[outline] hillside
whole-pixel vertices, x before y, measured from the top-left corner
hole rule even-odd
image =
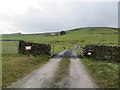
[[[50,36],[46,36],[46,33],[41,34],[37,35],[33,34],[29,34],[13,35],[9,35],[11,34],[6,35],[2,35],[2,40],[22,40],[34,42],[41,43],[48,43],[52,45],[54,45],[55,51],[55,53],[57,53],[63,50],[64,49],[61,49],[65,47],[66,49],[73,48],[73,46],[61,44],[59,43],[53,43],[56,42],[62,42],[76,44],[82,46],[88,45],[91,44],[96,44],[111,45],[118,45],[118,32],[117,30],[113,28],[97,27],[89,27],[87,28],[79,28],[71,30],[68,30],[66,31],[66,35]]]
[[[22,40],[40,43],[47,43],[51,44],[52,49],[52,53],[56,54],[64,50],[67,50],[75,48],[75,46],[73,45],[65,44],[62,42],[69,43],[70,43],[78,45],[83,46],[91,44],[95,44],[114,45],[118,45],[118,32],[117,30],[113,28],[109,28],[101,27],[102,28],[96,27],[91,27],[93,28],[88,27],[86,28],[79,28],[71,30],[67,30],[65,35],[49,36],[46,35],[46,33],[40,34],[34,35],[36,34],[28,34],[10,35],[11,34],[2,35],[2,40]],[[18,41],[13,41],[7,42],[9,41],[3,41],[2,44],[1,48],[3,56],[3,77],[3,86],[7,86],[8,85],[12,82],[16,81],[17,79],[23,77],[25,73],[26,74],[37,68],[47,62],[49,57],[47,56],[39,56],[35,57],[30,55],[30,56],[19,54],[18,53],[18,48],[19,44]],[[80,59],[84,64],[87,68],[90,74],[94,79],[95,81],[101,88],[118,87],[118,64],[116,63],[112,63],[104,62],[103,60],[97,61],[93,59],[88,57],[83,57],[85,58],[80,58]],[[63,63],[60,68],[62,68],[60,72],[60,69],[58,75],[60,75],[64,73],[65,72],[63,68],[67,66],[65,60],[63,60]],[[76,50],[77,54],[79,56],[82,50],[83,49],[80,49]],[[57,78],[55,79],[60,79],[58,78],[62,76],[57,76]],[[80,69],[79,67],[78,70]],[[54,44],[54,48],[53,46]],[[12,68],[11,66],[12,64]],[[22,69],[21,67],[22,65]]]
[[[65,31],[68,33],[66,35],[58,36],[47,36],[44,34],[34,35],[30,34],[32,35],[27,34],[29,35],[25,34],[24,36],[24,34],[18,35],[2,35],[2,40],[10,40],[8,39],[15,40],[25,40],[37,42],[41,42],[45,41],[43,42],[48,43],[52,41],[57,41],[68,42],[82,45],[91,44],[98,44],[113,45],[117,45],[118,43],[118,36],[117,38],[118,34],[117,35],[118,31],[113,28],[114,29],[110,28],[82,28],[80,29],[69,30]]]

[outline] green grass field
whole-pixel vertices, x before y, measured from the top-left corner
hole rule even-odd
[[[9,85],[13,82],[22,77],[28,73],[29,73],[35,69],[36,69],[47,62],[49,60],[49,56],[45,56],[45,55],[35,57],[30,55],[30,56],[19,54],[3,54],[2,63],[2,86],[5,87]]]
[[[70,49],[76,47],[68,44],[56,43],[57,42],[61,42],[74,44],[78,45],[83,46],[91,44],[99,44],[117,46],[118,44],[118,31],[114,29],[108,28],[82,28],[80,29],[70,30],[66,31],[66,35],[54,36],[46,36],[45,34],[35,35],[2,35],[2,40],[22,40],[34,42],[39,43],[47,43],[52,45],[53,46],[54,44],[54,53],[58,53],[64,50],[65,49]],[[83,58],[83,60],[82,60],[89,70],[89,71],[94,78],[96,82],[101,88],[104,87],[110,88],[111,87],[118,87],[117,82],[118,82],[117,78],[118,76],[117,72],[118,68],[118,64],[108,63],[106,63],[102,61],[94,61],[88,58]],[[3,66],[3,70],[4,74],[3,75],[5,80],[4,81],[4,86],[8,85],[6,84],[11,82],[8,81],[15,81],[13,80],[7,80],[6,77],[5,73],[7,73],[6,71],[10,64],[14,64],[17,68],[17,64],[15,64],[17,62],[18,64],[21,63],[22,65],[21,61],[23,61],[25,58],[26,60],[24,61],[26,62],[30,61],[27,59],[26,58],[26,56],[20,56],[21,60],[20,60],[16,59],[19,58],[19,55],[11,56],[5,56],[8,54],[4,55],[3,56],[3,61],[4,59]],[[18,46],[12,47],[9,45],[7,45],[11,43],[6,42],[8,43],[3,42],[3,45],[5,46],[2,46],[3,52],[8,53],[12,52],[7,49],[11,47],[11,49],[14,48],[13,51],[15,54],[17,51],[17,47]],[[76,50],[77,54],[80,54],[80,50]],[[8,77],[12,77],[12,75],[10,74],[11,76]],[[25,67],[23,70],[24,72]],[[41,64],[41,62],[38,63]],[[18,69],[20,69],[22,70],[21,68]],[[17,43],[15,44],[17,45]],[[34,63],[36,63],[35,61]],[[16,73],[15,75],[17,75]],[[35,57],[34,58],[35,60]],[[32,67],[32,64],[31,65]]]
[[[0,53],[0,87],[2,87],[2,55]]]
[[[0,49],[2,49],[2,53],[18,53],[18,49],[19,43],[18,41],[3,41],[2,43],[2,47],[1,45]]]
[[[97,83],[100,88],[118,88],[118,64],[114,63],[109,63],[101,61],[97,61],[93,59],[89,58],[85,58],[81,59],[84,64],[85,64],[88,69],[89,72],[94,79],[96,83]]]
[[[74,30],[70,30],[66,31],[67,34],[66,35],[56,36],[46,36],[45,34],[35,35],[3,35],[2,38],[4,40],[22,40],[34,42],[41,43],[48,43],[52,45],[54,45],[55,50],[53,51],[56,53],[60,52],[60,50],[61,52],[63,47],[69,48],[73,48],[73,46],[69,45],[65,44],[67,45],[63,45],[59,43],[54,43],[55,41],[62,42],[70,43],[75,44],[82,46],[84,46],[90,44],[96,44],[111,45],[118,45],[118,34],[114,34],[118,32],[117,30],[109,28],[80,28],[82,29]]]

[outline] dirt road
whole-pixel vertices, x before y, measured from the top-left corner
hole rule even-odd
[[[78,59],[70,59],[70,63],[71,61],[70,66],[70,88],[97,88],[97,86],[94,82],[92,78],[88,73],[81,61]]]
[[[70,65],[67,71],[68,73],[68,75],[62,79],[61,80],[63,81],[58,82],[58,87],[61,88],[97,88],[97,86],[94,82],[94,81],[90,75],[88,73],[86,69],[80,60],[81,59],[78,59],[76,54],[75,51],[75,50],[80,48],[79,44],[78,47],[76,44],[76,48],[68,50],[63,51],[59,53],[55,59],[50,59],[50,61],[46,64],[36,70],[35,70],[29,74],[24,77],[20,80],[11,86],[11,87],[16,88],[51,88],[51,87],[53,84],[56,74],[56,73],[59,69],[59,64],[62,59],[62,58],[66,57],[68,58],[69,56],[70,60],[69,58],[70,62]],[[64,73],[66,73],[65,71]]]
[[[62,60],[60,59],[51,59],[48,63],[39,68],[31,73],[27,75],[17,82],[10,87],[17,88],[50,88],[55,77],[56,71],[57,71],[59,67],[59,62]],[[91,76],[89,75],[81,61],[78,58],[74,59],[71,58],[70,61],[70,66],[68,72],[69,70],[69,75],[65,77],[61,82],[60,80],[59,87],[60,88],[97,88],[97,86],[94,82]]]
[[[48,89],[55,75],[56,70],[57,71],[59,64],[59,63],[61,59],[51,59],[49,62],[36,70],[27,75],[17,82],[10,87],[17,88],[43,88],[48,87]]]

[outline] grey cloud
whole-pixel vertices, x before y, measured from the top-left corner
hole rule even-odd
[[[15,17],[15,22],[14,22],[16,27],[20,28],[26,32],[42,32],[57,31],[74,28],[78,27],[82,27],[86,26],[88,27],[92,26],[96,26],[100,27],[105,26],[117,27],[118,14],[117,12],[118,6],[117,8],[117,3],[109,2],[104,2],[98,3],[93,2],[89,3],[74,2],[72,3],[66,3],[61,6],[59,6],[55,3],[51,3],[46,10],[43,10],[43,11],[37,8],[32,7],[23,15],[19,15]]]

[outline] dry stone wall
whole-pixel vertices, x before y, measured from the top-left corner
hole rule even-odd
[[[105,60],[111,62],[120,62],[120,47],[118,46],[111,46],[97,45],[88,45],[84,47],[84,56],[89,56],[96,59],[97,60]]]
[[[48,44],[36,43],[26,42],[21,40],[20,42],[19,40],[19,53],[25,54],[29,54],[28,55],[30,54],[35,55],[51,55],[51,46]]]

